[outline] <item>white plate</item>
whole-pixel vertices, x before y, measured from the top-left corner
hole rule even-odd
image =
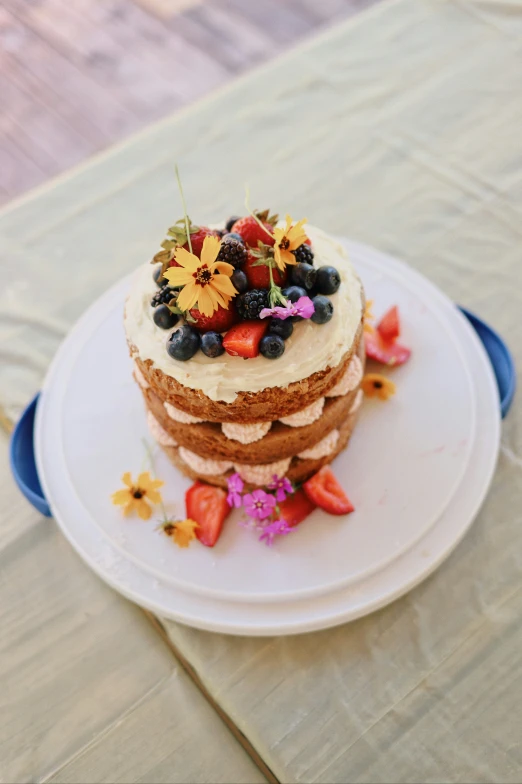
[[[334,469],[357,508],[348,518],[332,518],[319,510],[270,550],[237,524],[238,512],[230,518],[216,547],[210,550],[194,543],[189,550],[179,550],[150,523],[125,518],[109,501],[124,471],[140,472],[145,454],[142,438],[148,438],[141,394],[133,380],[122,325],[122,308],[129,281],[120,281],[86,312],[62,345],[49,371],[38,407],[35,437],[39,476],[55,517],[68,539],[92,568],[116,589],[156,613],[202,628],[241,634],[282,634],[321,628],[369,613],[410,589],[434,569],[463,536],[483,500],[495,467],[499,440],[499,400],[492,369],[477,336],[453,304],[429,282],[403,264],[363,245],[346,243],[377,313],[397,303],[403,316],[403,341],[414,350],[410,363],[392,372],[398,394],[389,402],[367,401],[349,447],[334,463]],[[155,463],[158,476],[166,480],[164,495],[168,511],[183,515],[183,494],[188,485],[158,449]]]

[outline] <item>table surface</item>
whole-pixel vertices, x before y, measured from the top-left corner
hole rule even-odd
[[[522,773],[522,406],[517,398],[503,427],[500,461],[489,496],[470,533],[446,563],[422,585],[389,607],[353,624],[296,638],[248,639],[209,634],[164,621],[164,636],[144,613],[114,594],[83,566],[50,521],[42,520],[15,491],[5,463],[6,438],[2,444],[0,558],[1,692],[0,773],[5,781],[217,781],[352,782],[520,782]],[[14,418],[39,385],[58,343],[82,310],[110,284],[148,257],[179,208],[172,163],[179,161],[192,217],[205,222],[242,210],[244,181],[249,182],[255,205],[286,211],[399,256],[433,280],[456,301],[479,313],[505,336],[518,363],[522,361],[521,285],[522,193],[522,3],[514,0],[392,0],[325,34],[184,113],[166,121],[6,209],[0,216],[2,287],[0,294],[0,397],[6,417]]]

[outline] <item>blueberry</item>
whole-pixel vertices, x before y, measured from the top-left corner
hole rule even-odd
[[[248,286],[248,281],[247,277],[243,271],[236,269],[231,276],[231,280],[236,289],[239,293],[243,293],[247,290]]]
[[[282,290],[282,295],[293,303],[295,303],[300,297],[307,296],[307,291],[303,288],[296,285],[292,285]]]
[[[237,233],[227,233],[223,236],[222,240],[227,241],[233,239],[237,240],[244,244],[244,239]]]
[[[291,319],[281,320],[283,319],[275,319],[275,318],[271,320],[268,331],[269,334],[279,335],[284,340],[288,339],[292,335],[293,329],[293,324]]]
[[[325,295],[330,295],[335,293],[339,288],[341,281],[340,275],[337,269],[332,266],[323,266],[318,269],[317,274],[316,286],[319,293]]]
[[[193,328],[188,325],[183,325],[173,333],[167,343],[167,351],[172,358],[182,361],[185,361],[193,357],[198,350],[201,342],[199,334]]]
[[[326,297],[322,295],[317,295],[312,300],[315,311],[311,318],[312,321],[318,324],[323,324],[328,322],[332,318],[334,309],[331,301]]]
[[[262,339],[259,346],[261,354],[268,359],[275,359],[280,357],[284,353],[285,345],[283,338],[281,336],[274,334],[267,334]]]
[[[215,332],[211,331],[202,335],[201,340],[201,351],[207,356],[213,358],[217,357],[223,354],[225,350],[223,346],[223,339],[221,335]]]
[[[163,329],[170,329],[174,327],[179,320],[179,316],[176,314],[171,312],[169,308],[166,304],[161,304],[154,309],[153,318],[155,324]]]
[[[290,279],[292,284],[302,287],[308,291],[313,288],[316,280],[317,272],[314,267],[307,263],[300,263],[290,267]]]
[[[225,225],[225,227],[227,232],[231,232],[231,230],[234,224],[239,220],[240,220],[240,217],[236,216],[231,216],[227,221]]]
[[[153,276],[153,278],[156,283],[159,287],[163,287],[168,284],[168,280],[167,279],[161,276],[161,272],[162,268],[163,267],[159,266],[154,269]]]

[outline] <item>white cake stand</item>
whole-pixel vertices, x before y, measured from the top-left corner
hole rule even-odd
[[[210,550],[196,543],[182,551],[155,529],[155,523],[123,518],[110,501],[124,471],[140,472],[145,454],[142,438],[148,438],[141,394],[133,380],[121,319],[129,279],[123,280],[99,299],[83,316],[61,346],[48,373],[38,407],[35,429],[35,451],[39,477],[53,514],[63,532],[80,556],[100,577],[124,595],[161,616],[204,629],[243,635],[269,635],[305,632],[343,623],[371,612],[405,593],[431,573],[461,540],[484,501],[495,467],[499,444],[499,399],[493,371],[479,339],[455,306],[428,281],[402,263],[363,245],[345,242],[377,314],[396,303],[403,319],[403,341],[414,351],[408,364],[389,373],[397,384],[397,395],[388,402],[366,401],[348,450],[336,459],[333,468],[357,509],[347,518],[335,518],[318,511],[270,550],[259,542],[253,534],[239,526],[237,511],[228,521],[216,547]],[[158,450],[155,463],[157,475],[166,481],[164,496],[169,513],[184,515],[183,495],[189,484]]]

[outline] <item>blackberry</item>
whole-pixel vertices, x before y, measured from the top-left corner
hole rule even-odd
[[[297,262],[306,263],[313,266],[314,260],[314,254],[311,248],[308,244],[304,243],[293,252]]]
[[[237,268],[245,262],[248,254],[245,245],[237,239],[225,237],[221,244],[220,250],[216,260],[226,262]]]
[[[160,305],[168,305],[170,301],[174,298],[177,292],[169,286],[165,286],[155,293],[151,300],[151,306],[155,308]]]
[[[253,289],[241,295],[236,299],[238,312],[241,318],[246,320],[258,318],[262,309],[269,307],[268,293],[268,289]]]

